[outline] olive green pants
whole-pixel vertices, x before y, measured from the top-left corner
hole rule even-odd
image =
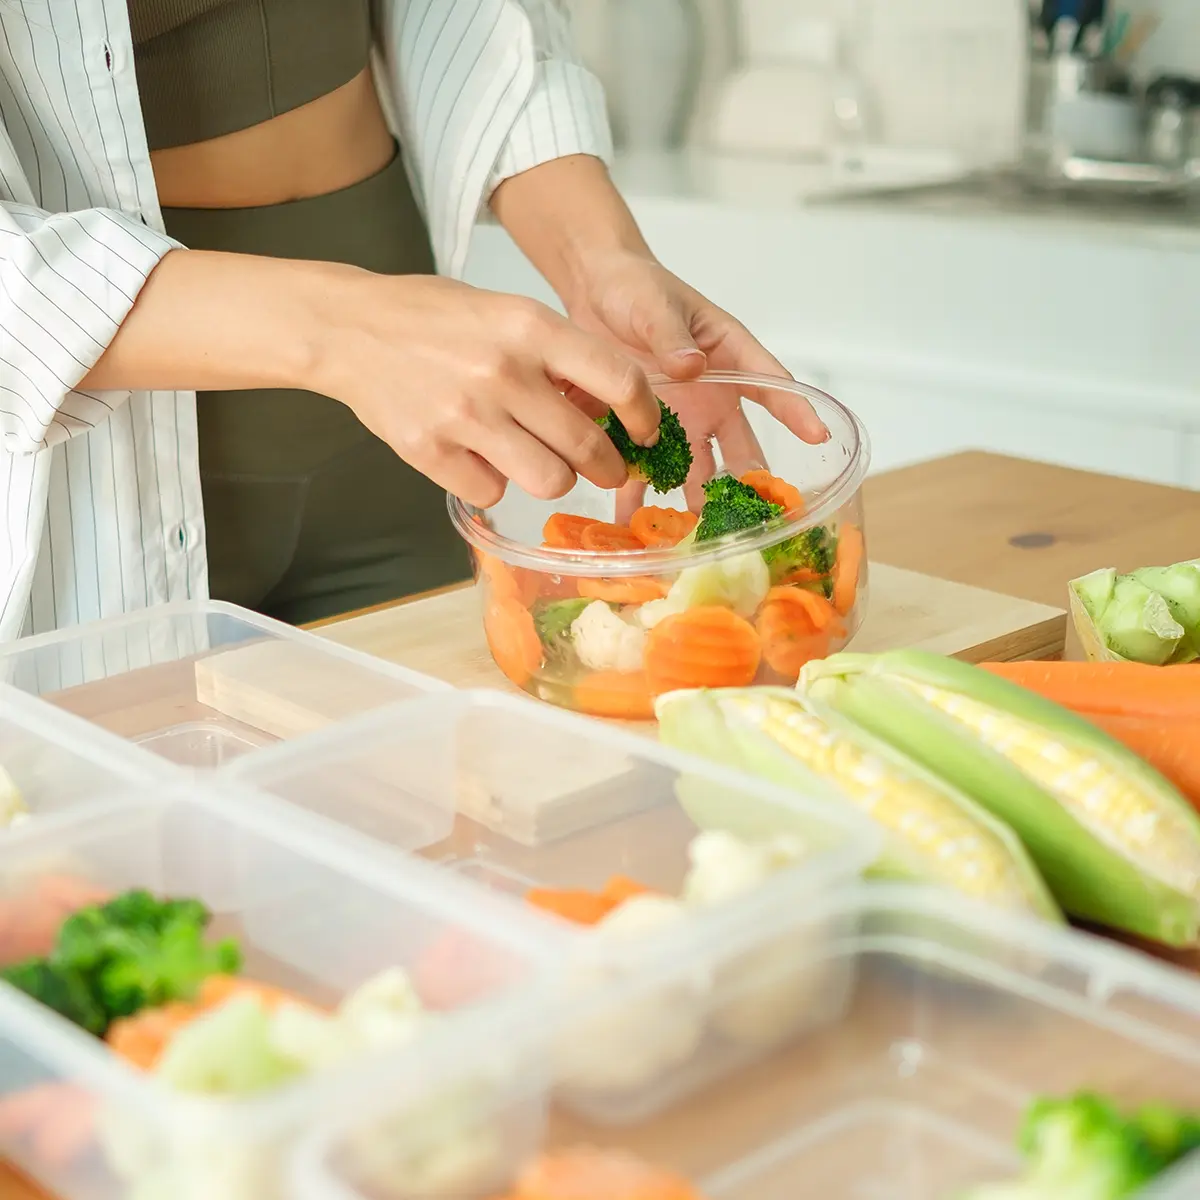
[[[450,524],[442,490],[403,461],[361,425],[345,405],[310,391],[249,390],[198,394],[199,443],[211,595],[298,625],[467,578],[470,570],[466,550]],[[345,263],[387,274],[431,274],[435,269],[427,233],[398,154],[389,166],[368,180],[335,194],[263,208],[230,210],[165,209],[167,231],[188,248]]]

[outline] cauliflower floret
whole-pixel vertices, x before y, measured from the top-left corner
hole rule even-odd
[[[729,608],[746,619],[753,616],[765,598],[770,587],[770,572],[761,554],[752,552],[725,558],[713,563],[689,567],[682,571],[671,587],[666,598],[644,607],[655,608],[648,618],[656,623],[669,615],[699,606],[720,606]]]
[[[761,842],[748,842],[720,829],[701,833],[692,842],[688,850],[691,866],[683,888],[683,898],[688,905],[710,906],[726,902],[757,887],[772,874],[802,860],[808,851],[805,842],[793,835],[780,835]]]
[[[603,601],[595,601],[587,607],[571,625],[571,633],[574,649],[581,662],[591,670],[602,671],[636,672],[641,669],[643,662],[645,631],[642,627],[625,620]]]
[[[596,1016],[568,1026],[558,1044],[557,1067],[567,1087],[575,1091],[609,1093],[631,1091],[651,1085],[669,1071],[687,1062],[696,1053],[704,1034],[711,979],[706,971],[699,971]],[[671,897],[648,895],[628,899],[596,927],[595,940],[612,944],[643,937],[687,919],[686,906]],[[616,968],[601,960],[577,964],[571,978],[572,989],[585,996],[599,991]]]
[[[17,826],[29,818],[29,810],[19,788],[9,774],[0,768],[0,829]]]

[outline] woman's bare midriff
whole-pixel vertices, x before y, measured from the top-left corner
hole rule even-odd
[[[252,127],[203,142],[152,152],[151,159],[161,206],[169,208],[229,208],[260,207],[335,192],[359,182],[381,171],[393,157],[394,146],[369,69],[346,85],[303,106]]]

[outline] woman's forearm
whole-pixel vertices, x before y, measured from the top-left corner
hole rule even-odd
[[[206,390],[304,386],[319,358],[323,307],[359,273],[346,266],[200,251],[177,250],[167,253],[150,276],[116,336],[80,386],[91,390],[168,389]]]
[[[490,207],[517,244],[567,304],[597,257],[616,252],[627,252],[652,257],[650,249],[603,162],[591,156],[575,155],[547,162],[504,181],[493,194]]]

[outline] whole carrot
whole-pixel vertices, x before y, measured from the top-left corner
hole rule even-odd
[[[980,664],[987,670],[1082,715],[1099,714],[1145,719],[1200,720],[1200,666],[1190,665],[1162,667],[1126,662],[1027,661],[1023,662]]]

